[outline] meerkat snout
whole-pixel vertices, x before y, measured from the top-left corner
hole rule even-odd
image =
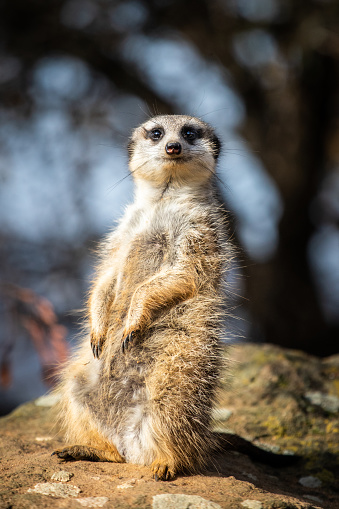
[[[169,142],[168,144],[167,142],[165,149],[167,154],[171,155],[176,154],[174,155],[178,155],[181,153],[182,147],[181,149],[181,144],[178,142]]]

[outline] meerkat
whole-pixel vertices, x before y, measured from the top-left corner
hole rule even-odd
[[[225,280],[233,255],[226,215],[218,195],[216,183],[216,165],[220,150],[220,142],[211,126],[197,118],[183,115],[164,115],[151,118],[134,130],[128,146],[130,171],[135,183],[135,198],[115,230],[107,236],[100,249],[100,258],[88,302],[88,331],[83,336],[78,352],[63,371],[58,391],[61,396],[61,420],[69,446],[52,453],[63,459],[126,462],[150,466],[155,480],[171,480],[178,472],[194,472],[205,464],[216,444],[211,427],[211,412],[216,396],[223,364],[223,347],[221,339],[225,314]]]

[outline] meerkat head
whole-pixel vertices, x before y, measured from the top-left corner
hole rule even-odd
[[[164,115],[151,118],[133,131],[128,145],[130,170],[136,180],[146,180],[155,185],[160,186],[169,182],[181,184],[198,183],[204,183],[211,179],[215,171],[216,162],[221,148],[220,143],[212,127],[197,118],[183,115]]]

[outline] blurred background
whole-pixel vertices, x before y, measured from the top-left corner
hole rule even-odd
[[[2,0],[0,7],[0,358],[0,412],[5,413],[18,404],[41,394],[52,384],[56,366],[65,359],[75,339],[92,272],[96,243],[114,224],[133,197],[132,181],[128,173],[126,147],[130,130],[154,113],[195,114],[214,126],[224,145],[218,168],[226,205],[234,216],[234,232],[243,252],[234,283],[236,324],[232,324],[232,338],[268,342],[326,357],[339,351],[339,3],[335,0],[310,0],[304,3],[291,0]]]

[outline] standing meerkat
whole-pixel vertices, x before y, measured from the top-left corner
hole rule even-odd
[[[128,462],[150,466],[155,480],[170,480],[178,472],[193,472],[207,462],[215,445],[215,439],[210,427],[212,406],[215,401],[223,361],[221,338],[225,313],[225,275],[231,262],[233,249],[228,236],[226,216],[218,196],[215,180],[215,168],[220,149],[220,143],[213,129],[200,119],[182,115],[165,115],[153,117],[134,130],[129,143],[129,167],[135,183],[135,200],[127,209],[116,230],[107,237],[100,252],[100,259],[88,302],[89,333],[84,336],[78,352],[63,371],[58,391],[61,395],[61,417],[67,441],[73,444],[52,453],[63,459],[86,459],[98,461]]]

